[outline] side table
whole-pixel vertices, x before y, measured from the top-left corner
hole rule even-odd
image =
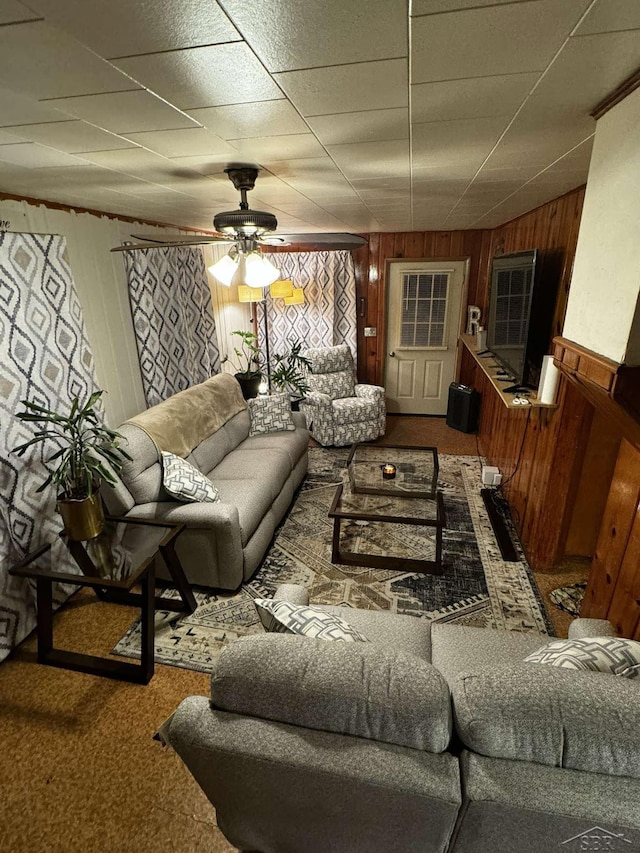
[[[37,599],[37,651],[39,663],[136,683],[148,684],[154,672],[154,609],[191,612],[198,606],[175,550],[175,541],[186,525],[107,517],[104,531],[93,539],[80,542],[68,540],[64,534],[44,545],[10,569],[10,574],[35,580]],[[138,606],[141,610],[141,662],[136,664],[55,648],[53,642],[53,586],[55,582],[69,583],[81,587],[91,587],[102,601]],[[158,555],[162,556],[180,597],[173,599],[155,595],[155,560]],[[140,592],[131,591],[138,583],[141,588]]]

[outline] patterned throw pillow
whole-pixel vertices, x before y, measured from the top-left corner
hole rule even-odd
[[[311,390],[329,395],[332,400],[350,397],[354,397],[354,379],[351,370],[344,370],[326,374],[309,374],[307,380]]]
[[[220,500],[218,491],[211,481],[189,462],[175,454],[162,451],[163,486],[169,494],[181,501],[190,502],[216,502]]]
[[[250,436],[286,430],[290,431],[295,429],[291,414],[291,403],[288,394],[274,394],[266,396],[259,396],[248,401],[250,417]]]
[[[569,640],[555,640],[547,644],[524,659],[527,662],[539,663],[581,671],[597,671],[630,678],[640,677],[640,642],[612,637],[597,637]]]
[[[286,601],[266,599],[256,599],[254,603],[265,630],[269,632],[298,634],[317,639],[338,640],[349,642],[360,641],[368,642],[368,638],[340,618],[330,613],[307,606],[294,605]]]

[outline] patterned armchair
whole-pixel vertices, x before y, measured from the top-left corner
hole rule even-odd
[[[346,446],[354,442],[373,440],[384,434],[386,425],[386,408],[384,387],[356,383],[353,359],[350,348],[344,344],[333,347],[310,349],[303,353],[311,363],[311,370],[307,378],[311,390],[300,405],[313,436],[322,445]]]

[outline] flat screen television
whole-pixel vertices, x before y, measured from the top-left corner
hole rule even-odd
[[[537,387],[544,354],[549,350],[559,279],[555,253],[546,253],[543,257],[537,249],[493,257],[487,323],[487,347],[506,373],[506,391]]]

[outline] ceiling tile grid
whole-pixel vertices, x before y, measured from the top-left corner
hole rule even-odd
[[[367,4],[330,0],[264,0],[258,5],[233,0],[155,0],[137,0],[0,0],[0,191],[211,230],[214,213],[237,206],[238,195],[223,172],[229,164],[250,163],[261,170],[249,203],[277,215],[280,231],[387,231],[491,227],[586,182],[595,122],[588,113],[640,65],[640,4],[635,0],[367,0]]]

